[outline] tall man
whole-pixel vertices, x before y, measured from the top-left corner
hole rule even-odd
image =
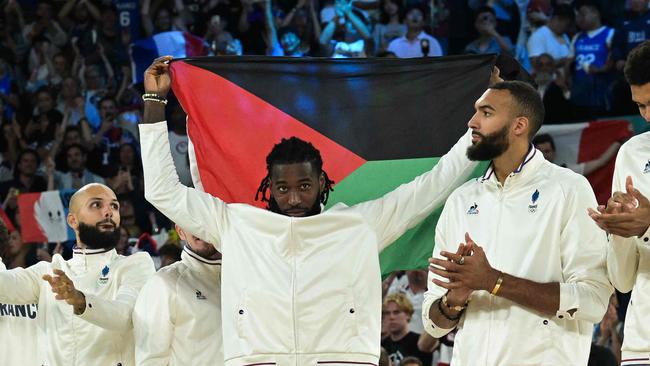
[[[212,244],[203,241],[176,225],[180,238],[186,242],[181,255],[182,260],[161,269],[149,279],[140,292],[133,314],[134,331],[136,343],[136,361],[139,366],[168,365],[223,365],[223,346],[221,320],[221,255]]]
[[[154,273],[153,261],[145,252],[126,257],[118,255],[114,249],[120,237],[119,204],[113,190],[101,184],[90,184],[83,187],[72,196],[67,221],[76,233],[76,247],[73,252],[73,258],[66,261],[58,254],[54,255],[51,263],[41,262],[26,269],[20,268],[0,272],[0,302],[19,304],[38,303],[39,345],[39,364],[52,365],[120,365],[125,366],[134,364],[134,345],[131,316],[138,292],[148,277]],[[26,352],[22,348],[12,352]]]
[[[463,154],[470,143],[468,133],[428,172],[379,199],[348,207],[341,204],[321,213],[321,203],[326,203],[331,183],[323,169],[320,153],[309,143],[294,137],[281,140],[267,157],[267,173],[258,191],[269,204],[269,211],[242,204],[227,204],[215,197],[180,184],[170,155],[163,103],[171,84],[167,62],[172,58],[168,56],[155,60],[145,73],[145,100],[144,123],[140,127],[145,183],[145,197],[166,216],[205,241],[215,244],[224,255],[222,290],[222,313],[224,340],[225,365],[265,364],[288,365],[342,364],[377,364],[380,352],[381,285],[378,253],[433,211],[453,189],[466,179],[475,166]]]
[[[611,234],[612,242],[608,247],[607,257],[608,271],[611,281],[618,290],[625,293],[632,290],[631,300],[627,309],[622,350],[622,365],[650,365],[650,287],[650,203],[646,197],[650,194],[650,180],[647,175],[650,171],[650,133],[647,132],[634,137],[622,146],[617,157],[612,186],[613,195],[605,206],[598,207],[599,213],[590,209],[590,216],[606,231]],[[646,41],[633,50],[629,55],[625,65],[625,76],[630,86],[633,101],[638,105],[641,116],[650,123],[650,41]]]
[[[492,85],[475,104],[476,113],[469,123],[473,137],[473,144],[466,152],[471,160],[492,160],[483,177],[470,181],[450,195],[436,229],[436,250],[431,261],[429,290],[425,295],[423,310],[425,329],[435,337],[441,337],[457,327],[452,363],[458,365],[587,365],[593,324],[601,320],[606,310],[612,289],[607,278],[605,266],[606,235],[585,215],[585,210],[596,202],[593,191],[584,177],[546,161],[540,152],[531,146],[531,140],[543,121],[544,111],[541,99],[532,87],[522,82],[504,82]]]

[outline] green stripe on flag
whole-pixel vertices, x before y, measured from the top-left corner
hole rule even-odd
[[[328,202],[328,207],[340,202],[350,205],[380,197],[401,185],[432,169],[440,158],[431,158],[373,161],[369,161],[356,170],[342,181],[337,183]],[[441,207],[415,227],[409,230],[380,254],[380,261],[382,277],[396,270],[417,269],[426,268],[428,259],[433,252],[435,227],[442,208]],[[474,171],[471,177],[477,177],[483,174],[487,167],[487,163],[481,163]]]

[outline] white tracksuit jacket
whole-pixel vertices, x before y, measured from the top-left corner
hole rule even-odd
[[[222,315],[224,338],[225,366],[236,366],[256,364],[283,366],[290,365],[377,365],[380,350],[381,286],[378,253],[441,205],[451,191],[467,179],[476,165],[465,158],[466,149],[471,143],[470,132],[466,133],[447,155],[430,171],[379,199],[358,204],[351,207],[339,204],[320,214],[304,218],[293,218],[243,204],[227,204],[209,194],[181,185],[174,167],[168,142],[166,122],[139,125],[145,180],[145,197],[164,214],[185,229],[210,243],[220,243],[224,260],[222,268]]]
[[[133,315],[134,332],[136,343],[136,364],[140,366],[223,366],[223,345],[221,319],[221,260],[210,260],[200,257],[185,246],[181,255],[182,260],[161,269],[148,280],[138,295]]]
[[[14,365],[37,366],[41,365],[38,361],[37,322],[38,308],[37,304],[10,304],[0,303],[0,365]],[[7,269],[0,257],[0,272]]]
[[[627,309],[624,331],[624,339],[622,347],[622,365],[633,364],[650,364],[650,229],[640,237],[624,238],[612,234],[612,241],[608,247],[608,253],[607,257],[608,271],[611,281],[618,290],[625,293],[632,290],[631,300]],[[631,176],[635,187],[646,197],[650,197],[650,133],[643,133],[632,138],[622,146],[617,155],[612,192],[620,191],[625,192],[625,182],[627,176]]]
[[[492,267],[514,276],[541,283],[560,282],[560,308],[555,315],[541,313],[485,291],[473,291],[469,304],[458,325],[459,330],[455,338],[452,362],[453,366],[572,366],[587,365],[594,323],[600,322],[605,312],[613,289],[608,280],[605,266],[607,237],[587,214],[587,209],[597,205],[593,191],[584,177],[546,161],[538,150],[531,148],[523,164],[506,179],[503,186],[498,182],[491,166],[482,177],[466,183],[449,197],[436,228],[436,247],[432,256],[441,259],[440,251],[456,252],[459,243],[464,242],[464,235],[467,231],[476,243],[483,248]],[[447,291],[431,282],[436,275],[429,273],[429,288],[425,295],[422,313],[426,330],[436,338],[450,331],[434,325],[428,316],[431,305]],[[509,286],[506,280],[501,287]]]
[[[145,282],[155,272],[152,260],[147,253],[139,253],[126,257],[117,254],[115,250],[90,250],[74,249],[72,260],[66,261],[58,254],[54,254],[52,262],[40,262],[26,269],[20,268],[0,272],[0,302],[19,304],[37,303],[39,312],[37,319],[39,331],[39,364],[47,366],[86,366],[90,365],[125,366],[134,365],[134,345],[131,316],[138,292]],[[41,278],[44,274],[51,274],[54,268],[63,270],[73,282],[77,290],[84,293],[87,305],[84,313],[78,316],[74,314],[72,306],[60,300],[56,300],[49,284]],[[19,348],[16,352],[26,352]]]

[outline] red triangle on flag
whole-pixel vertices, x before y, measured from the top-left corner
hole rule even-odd
[[[261,206],[262,202],[255,202],[254,197],[261,180],[266,174],[266,156],[280,139],[296,136],[313,144],[321,153],[324,163],[324,169],[335,183],[340,181],[365,163],[364,159],[310,127],[279,109],[230,81],[210,71],[179,61],[171,63],[172,87],[182,106],[188,115],[188,133],[194,147],[200,178],[204,190],[228,202],[238,202],[254,204]]]

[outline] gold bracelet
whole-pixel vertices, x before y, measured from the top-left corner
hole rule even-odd
[[[448,303],[447,294],[443,295],[441,301],[444,306],[449,309],[452,310],[459,312],[465,309],[467,304],[466,302],[465,305],[462,306],[458,305],[454,306],[450,306]]]
[[[500,288],[503,281],[503,274],[501,271],[500,274],[496,283],[494,287],[491,292],[491,294],[496,296]]]

